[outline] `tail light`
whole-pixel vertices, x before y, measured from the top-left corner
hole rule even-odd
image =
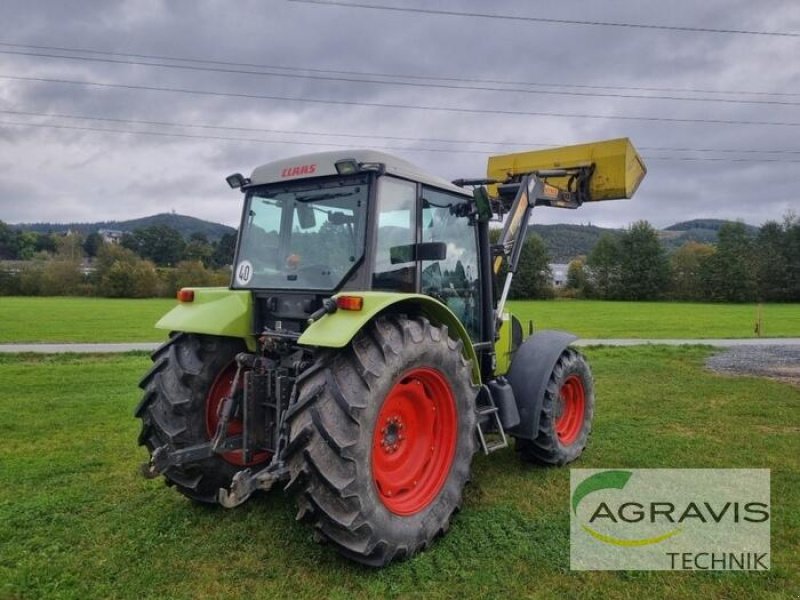
[[[338,309],[352,311],[361,311],[363,307],[363,297],[344,295],[336,298],[336,304]]]
[[[190,288],[183,288],[177,292],[177,298],[178,302],[185,303],[189,303],[193,302],[194,298],[194,290]]]

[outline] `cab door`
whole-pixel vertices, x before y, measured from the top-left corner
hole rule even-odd
[[[481,332],[481,290],[479,282],[479,259],[476,226],[470,222],[465,205],[470,200],[460,195],[422,186],[421,211],[421,242],[426,243],[442,243],[446,245],[445,257],[440,260],[421,260],[421,293],[434,297],[446,304],[464,325],[473,341],[479,341]]]
[[[398,249],[411,248],[418,242],[417,211],[418,184],[409,181],[385,175],[378,179],[374,217],[375,237],[373,260],[372,289],[413,293],[418,291],[418,265],[413,252],[398,252]]]

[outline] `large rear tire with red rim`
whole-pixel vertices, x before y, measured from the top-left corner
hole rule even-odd
[[[138,443],[147,447],[151,455],[157,447],[167,445],[174,450],[206,442],[212,438],[218,421],[217,410],[224,396],[228,394],[236,371],[235,360],[236,353],[247,351],[244,342],[235,338],[178,333],[152,354],[153,366],[139,384],[145,393],[134,415],[143,421]],[[218,489],[229,487],[233,477],[239,470],[265,462],[270,456],[266,453],[256,453],[249,464],[244,462],[240,450],[190,463],[168,468],[164,475],[167,484],[173,486],[183,495],[201,503],[216,504]],[[235,435],[241,432],[242,422],[234,416],[228,426],[228,435]]]
[[[563,351],[551,372],[544,396],[537,437],[533,440],[517,439],[516,449],[524,460],[551,465],[563,465],[571,462],[578,458],[586,446],[591,430],[594,411],[594,394],[592,374],[587,361],[581,354],[572,348],[568,348]]]
[[[435,326],[422,317],[408,318],[393,315],[378,318],[359,333],[345,350],[321,353],[315,364],[299,377],[287,416],[289,439],[285,456],[291,474],[287,488],[295,494],[299,509],[298,518],[309,519],[321,540],[327,541],[348,558],[375,567],[412,556],[448,529],[452,515],[461,506],[463,489],[469,478],[471,461],[476,449],[474,400],[478,389],[472,385],[470,363],[463,356],[461,344],[448,336],[447,328]]]

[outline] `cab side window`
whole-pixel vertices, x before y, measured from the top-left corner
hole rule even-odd
[[[477,341],[480,336],[480,310],[479,261],[477,245],[477,233],[475,227],[471,226],[467,217],[459,215],[458,207],[469,201],[464,197],[428,188],[423,188],[422,229],[422,242],[444,242],[447,247],[445,259],[440,260],[422,261],[421,281],[422,293],[435,297],[448,306],[466,327],[472,339]]]
[[[384,176],[379,179],[377,198],[377,227],[373,281],[373,289],[409,292],[415,292],[415,284],[416,264],[411,256],[404,256],[396,250],[414,244],[416,235],[415,219],[416,205],[416,184],[388,176]]]

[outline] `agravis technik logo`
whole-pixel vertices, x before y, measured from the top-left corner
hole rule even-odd
[[[604,489],[623,489],[632,475],[631,471],[604,471],[589,477],[580,484],[572,495],[572,510],[577,515],[577,506],[584,497],[593,492]],[[625,539],[603,534],[586,524],[581,524],[582,529],[601,542],[619,546],[628,547],[642,546],[661,542],[681,532],[679,526],[660,535],[638,539]],[[621,505],[618,519],[633,522],[644,517],[644,507],[637,503],[626,503]],[[599,519],[610,519],[615,522],[615,517],[613,512],[604,501],[597,508],[589,520],[590,524]]]
[[[769,524],[770,516],[769,471],[733,469],[706,470],[684,469],[579,470],[571,471],[571,565],[573,569],[764,570],[769,568]]]

